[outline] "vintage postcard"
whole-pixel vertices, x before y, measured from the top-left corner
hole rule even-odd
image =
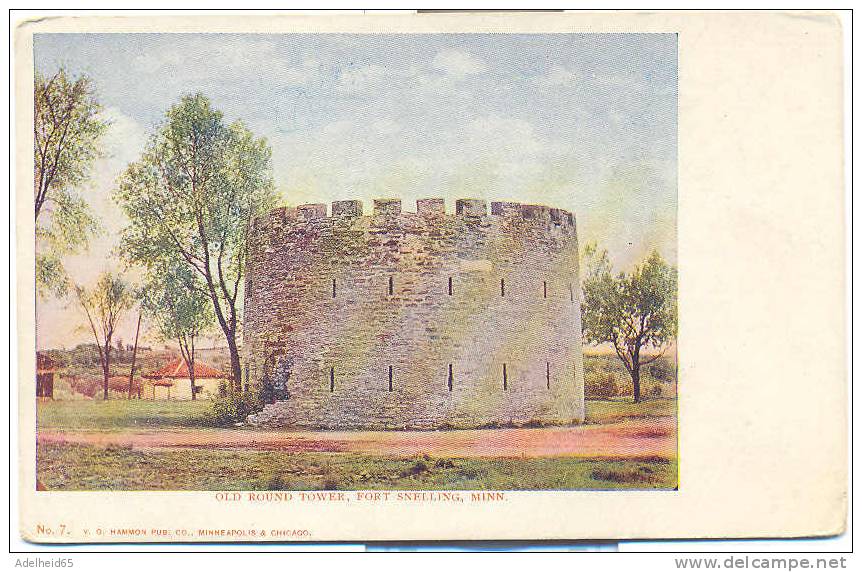
[[[846,425],[841,244],[841,29],[829,14],[580,14],[51,18],[19,24],[16,37],[19,419],[20,534],[32,542],[274,541],[823,535],[841,532],[846,504]],[[785,148],[807,135],[818,149],[803,151],[820,186],[785,185],[796,149],[770,147],[781,108],[761,108],[786,61],[794,61],[798,95],[813,95],[818,107],[783,123]],[[819,228],[818,258],[806,256],[811,226]],[[801,346],[783,344],[804,330],[818,335]],[[763,61],[758,73],[744,59],[756,52]],[[813,198],[803,222],[793,210]],[[782,309],[764,321],[765,302]],[[793,348],[794,366],[779,358]],[[821,287],[816,302],[803,296]]]

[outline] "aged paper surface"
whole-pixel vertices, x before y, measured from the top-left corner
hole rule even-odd
[[[57,18],[23,24],[16,33],[16,133],[19,361],[18,411],[21,535],[35,542],[249,541],[767,537],[827,535],[842,532],[846,515],[847,421],[845,346],[841,27],[831,14],[769,13],[613,14],[350,16]],[[421,476],[449,470],[436,453],[424,460],[422,444],[409,449],[412,463],[398,478],[415,478],[414,492],[363,491],[363,473],[349,486],[317,479],[305,489],[283,490],[282,480],[249,492],[242,483],[185,490],[80,485],[64,489],[54,483],[75,482],[75,466],[54,468],[53,480],[37,488],[36,377],[34,309],[41,305],[34,291],[34,234],[30,171],[32,162],[34,35],[156,32],[280,34],[355,34],[675,34],[678,63],[678,98],[674,245],[678,282],[677,388],[670,457],[679,470],[668,484],[587,490],[589,486],[467,486],[443,492]],[[157,440],[140,449],[107,427],[83,435],[49,425],[38,442],[46,454],[100,442],[112,461],[149,475],[147,452],[175,448],[191,459],[195,449]],[[566,416],[577,426],[584,418],[583,380],[576,368],[569,396],[580,394],[562,413],[552,413],[546,435],[560,435],[555,423]],[[297,403],[297,393],[258,414],[262,431],[302,416],[283,403]],[[468,75],[485,65],[446,51],[438,64]],[[465,430],[508,431],[504,429],[475,429],[494,419],[485,411],[456,414]],[[632,476],[628,469],[597,467],[589,475],[595,481],[616,482]],[[327,425],[323,419],[320,428],[345,432],[334,439],[349,443],[365,425]],[[417,429],[448,429],[438,419],[412,416]],[[259,375],[280,377],[284,365],[269,366],[263,353]],[[501,456],[518,463],[519,448],[504,439]],[[325,202],[297,189],[289,204]],[[340,380],[334,366],[324,370],[333,395]],[[398,390],[400,370],[389,365],[389,391]],[[481,260],[461,266],[464,275],[486,271]],[[181,387],[171,382],[146,386],[156,404],[160,387]],[[553,297],[556,277],[545,281],[543,299]],[[503,390],[517,377],[502,364]],[[449,364],[450,393],[461,371]],[[558,206],[539,194],[523,201]],[[377,438],[398,440],[399,432],[383,430]],[[573,207],[580,229],[591,224]],[[390,280],[388,295],[397,297],[399,284]],[[552,390],[551,362],[547,360],[547,390]],[[241,438],[229,451],[245,454]],[[339,282],[333,277],[331,298],[336,299]],[[335,201],[354,198],[350,193],[332,195]],[[505,296],[506,282],[492,283]],[[467,202],[458,209],[486,208]],[[569,358],[580,364],[579,348]],[[449,283],[451,297],[461,286]],[[373,68],[353,78],[367,79]]]

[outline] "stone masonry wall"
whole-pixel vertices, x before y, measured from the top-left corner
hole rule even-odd
[[[415,213],[402,212],[400,199],[374,200],[374,213],[364,217],[360,201],[335,201],[329,216],[323,204],[278,209],[254,220],[250,234],[245,299],[244,346],[247,382],[256,384],[289,362],[288,396],[249,418],[250,425],[328,428],[421,429],[581,422],[584,418],[583,375],[580,328],[578,249],[574,215],[559,209],[514,203],[492,203],[490,215],[484,200],[458,200],[455,214],[446,213],[443,199],[420,199]]]

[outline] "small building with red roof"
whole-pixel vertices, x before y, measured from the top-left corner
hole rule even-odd
[[[169,399],[188,400],[192,398],[191,378],[187,362],[181,357],[176,358],[157,370],[143,375],[145,379],[149,380],[149,391],[145,391],[145,395],[149,395],[154,399]],[[230,376],[201,361],[196,359],[194,365],[195,389],[195,398],[208,398],[218,395],[220,385]]]

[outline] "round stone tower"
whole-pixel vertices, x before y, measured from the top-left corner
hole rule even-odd
[[[567,211],[541,206],[493,201],[489,215],[485,201],[458,199],[455,214],[446,213],[443,198],[417,200],[416,213],[402,212],[399,199],[374,200],[373,215],[364,216],[360,201],[334,201],[330,215],[324,203],[277,209],[254,220],[250,231],[245,289],[244,346],[246,384],[265,384],[271,403],[248,421],[253,425],[282,427],[396,429],[464,428],[575,423],[584,420],[584,405],[576,218]]]

